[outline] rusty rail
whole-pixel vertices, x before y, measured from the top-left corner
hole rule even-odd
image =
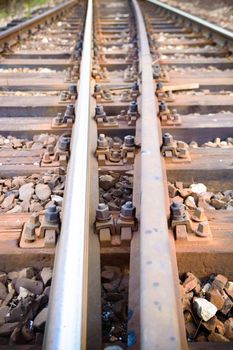
[[[145,25],[140,9],[136,0],[132,0],[135,11],[139,36],[142,83],[141,87],[142,93],[141,118],[141,200],[140,211],[141,215],[140,222],[140,313],[140,349],[186,349],[186,342],[179,312],[179,303],[176,298],[177,292],[177,288],[176,281],[178,277],[174,271],[173,261],[174,251],[172,251],[168,234],[166,211],[166,203],[164,183],[164,173],[160,153],[160,140],[159,127],[156,115],[157,115],[152,68],[152,63]]]

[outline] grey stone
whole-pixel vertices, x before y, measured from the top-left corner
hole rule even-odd
[[[51,194],[51,190],[49,186],[46,184],[37,184],[35,190],[35,192],[38,198],[43,201],[49,199]]]
[[[7,323],[3,324],[0,328],[0,336],[9,336],[19,324],[19,322],[15,322],[11,323]]]
[[[27,183],[23,185],[19,188],[19,199],[23,201],[29,201],[34,193],[34,185],[31,181],[30,183]]]
[[[48,307],[44,308],[41,312],[37,313],[39,314],[35,317],[34,322],[34,327],[38,329],[39,329],[43,328],[46,322],[48,313]]]
[[[19,288],[22,287],[26,289],[32,293],[36,295],[38,295],[42,294],[43,290],[43,284],[41,281],[37,281],[26,278],[17,278],[15,285],[15,290],[16,288],[17,293],[19,293]]]
[[[1,282],[0,283],[0,299],[3,300],[6,298],[7,294],[7,289],[5,285]]]

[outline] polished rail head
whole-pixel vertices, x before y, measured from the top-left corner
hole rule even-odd
[[[89,0],[86,18],[84,40],[80,73],[79,94],[78,102],[76,106],[78,122],[73,127],[71,148],[72,149],[66,184],[64,210],[61,234],[56,253],[52,285],[49,306],[49,310],[44,340],[43,349],[63,350],[65,349],[74,350],[86,348],[86,322],[87,296],[86,292],[87,288],[87,250],[89,226],[88,217],[88,204],[86,199],[89,183],[88,179],[89,143],[89,126],[90,120],[89,116],[90,102],[91,70],[92,17],[92,0]]]

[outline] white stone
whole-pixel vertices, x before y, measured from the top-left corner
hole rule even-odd
[[[204,320],[204,321],[208,321],[209,320],[215,315],[217,311],[217,307],[213,304],[207,300],[203,298],[196,298],[194,301],[193,305],[195,310],[196,310],[198,316]]]
[[[26,200],[30,200],[32,196],[34,193],[34,185],[31,181],[30,183],[27,183],[21,186],[19,190],[19,199],[23,201]]]
[[[18,300],[25,299],[27,296],[32,295],[33,295],[33,294],[29,292],[26,288],[23,287],[19,287],[19,294],[17,298]]]
[[[63,201],[63,197],[56,195],[51,195],[51,200],[57,204],[57,205],[61,206]]]
[[[185,202],[184,202],[187,207],[191,209],[195,209],[196,208],[196,204],[194,198],[192,196],[188,196],[185,200]]]
[[[205,192],[207,192],[207,188],[204,184],[200,183],[196,183],[198,184],[194,184],[190,185],[190,189],[191,188],[193,193],[195,193],[199,194]]]

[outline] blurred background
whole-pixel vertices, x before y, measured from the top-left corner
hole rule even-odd
[[[225,28],[233,31],[233,0],[159,0],[168,4],[179,8],[185,11],[203,18],[208,20]]]
[[[30,17],[36,10],[38,13],[40,8],[50,7],[60,3],[64,1],[62,0],[0,0],[0,26],[3,26],[12,20],[24,17]]]

